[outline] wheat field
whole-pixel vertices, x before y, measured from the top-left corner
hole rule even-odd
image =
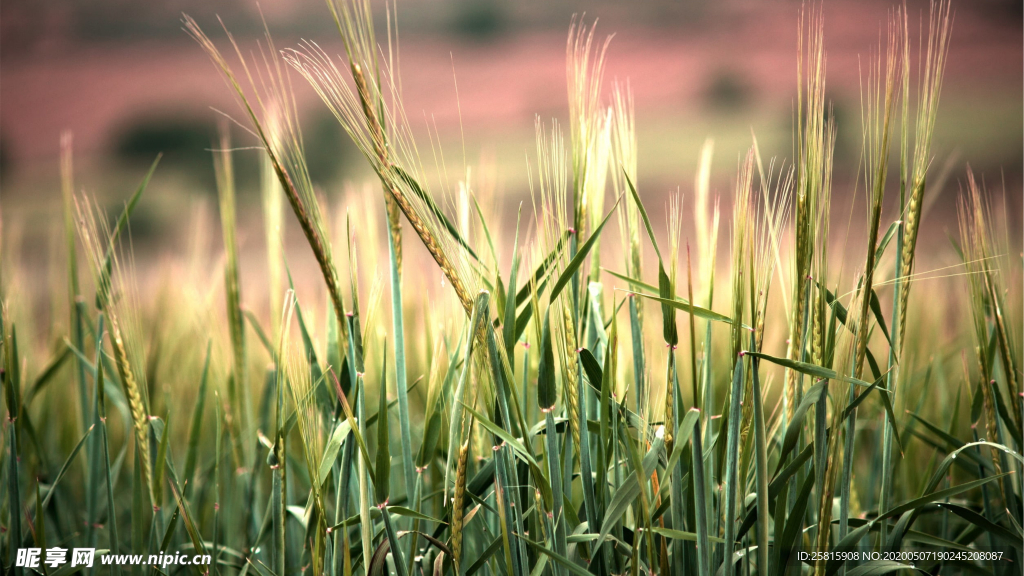
[[[375,576],[747,575],[1020,574],[1024,565],[1021,224],[1006,206],[1020,192],[993,185],[967,166],[936,163],[932,143],[955,16],[949,1],[936,0],[920,20],[895,3],[862,62],[859,117],[839,126],[829,98],[823,10],[815,3],[800,10],[791,157],[763,157],[755,133],[737,163],[731,189],[719,194],[708,184],[715,143],[704,144],[688,189],[659,200],[639,180],[635,103],[629,83],[604,79],[607,33],[586,16],[572,19],[566,45],[567,121],[536,119],[536,147],[527,157],[530,202],[504,207],[470,170],[447,169],[439,138],[423,142],[404,109],[395,21],[375,22],[369,0],[326,0],[345,52],[334,56],[313,41],[277,46],[269,33],[254,51],[206,35],[221,23],[184,17],[183,26],[237,99],[210,154],[216,172],[218,225],[218,253],[137,263],[130,240],[133,213],[161,172],[159,156],[119,212],[110,213],[76,182],[72,137],[62,141],[62,232],[48,293],[33,292],[9,226],[0,228],[0,320],[4,422],[0,436],[0,574],[108,573]],[[371,169],[376,180],[347,188],[344,204],[328,203],[311,177],[293,90],[309,84]],[[256,147],[263,246],[256,271],[239,254],[235,156]],[[939,189],[952,179],[957,226],[943,242],[921,241]],[[860,134],[855,182],[832,182],[838,130]],[[113,562],[46,564],[48,551],[81,549]],[[301,236],[310,266],[294,267],[284,247],[287,227]]]

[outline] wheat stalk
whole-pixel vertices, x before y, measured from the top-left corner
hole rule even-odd
[[[918,91],[917,120],[914,138],[914,161],[908,178],[904,178],[909,194],[906,201],[904,242],[901,256],[899,306],[900,317],[896,336],[898,345],[902,347],[914,261],[915,251],[920,225],[926,176],[930,162],[930,152],[952,27],[951,4],[948,0],[932,4],[929,20],[928,39],[924,57],[923,77]],[[909,42],[905,42],[905,66],[909,66]],[[909,81],[909,71],[905,71],[904,92],[908,89],[906,85]],[[904,26],[906,29],[906,15],[904,15]]]
[[[107,230],[104,217],[88,198],[74,196],[74,201],[77,217],[77,229],[90,261],[93,278],[101,288],[97,292],[97,305],[106,315],[116,370],[129,405],[132,427],[135,433],[136,447],[141,464],[144,480],[149,487],[149,495],[153,506],[160,506],[153,492],[151,454],[149,440],[149,414],[145,388],[133,365],[126,332],[130,329],[123,324],[131,316],[130,295],[127,291],[114,293],[124,272],[112,234]],[[107,269],[109,257],[111,269]]]
[[[825,105],[825,78],[826,60],[823,41],[824,21],[821,5],[801,10],[799,25],[797,81],[798,85],[795,136],[795,245],[789,331],[787,357],[791,360],[801,360],[807,345],[805,330],[808,320],[805,315],[814,313],[811,303],[814,275],[814,254],[819,245],[819,214],[829,214],[826,183],[831,166],[831,146],[834,140],[829,138],[831,131]],[[786,375],[785,405],[787,422],[796,406],[799,376],[795,371],[787,370]],[[811,323],[816,321],[812,314]]]
[[[225,29],[253,95],[254,107],[228,62],[215,45],[191,17],[185,16],[186,31],[196,40],[218,68],[236,96],[265,152],[309,244],[325,281],[342,336],[338,341],[343,353],[348,347],[348,329],[338,276],[333,260],[322,217],[306,167],[301,135],[298,129],[294,100],[289,82],[282,68],[268,33],[267,38],[269,56],[263,55],[266,75],[263,85],[266,93],[262,96],[237,43]],[[278,128],[279,133],[268,132],[267,126]],[[268,124],[270,118],[275,120]]]
[[[391,70],[387,72],[394,100],[391,107],[381,105],[378,109],[388,116],[386,121],[370,109],[365,107],[358,92],[371,93],[371,85],[364,81],[356,81],[357,87],[354,91],[327,54],[313,43],[306,43],[302,50],[293,50],[285,55],[285,60],[306,79],[333,113],[346,132],[368,160],[387,190],[451,285],[467,315],[471,315],[474,293],[468,283],[473,276],[467,271],[461,247],[454,242],[450,236],[440,231],[439,217],[417,194],[413,187],[417,186],[426,194],[422,181],[415,176],[418,155],[406,122]],[[378,145],[380,137],[374,135],[382,125],[387,127],[390,135],[386,138],[388,154],[381,154]],[[359,67],[353,67],[353,72],[357,78],[364,74]],[[371,121],[367,121],[367,113],[372,114]]]

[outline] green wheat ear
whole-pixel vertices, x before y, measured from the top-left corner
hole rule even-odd
[[[243,316],[236,224],[236,201],[234,169],[229,132],[226,124],[221,123],[220,130],[219,152],[214,154],[214,164],[219,202],[223,240],[226,257],[224,281],[227,314],[232,353],[231,372],[228,387],[228,394],[236,440],[251,434],[252,410],[247,365],[248,356]],[[236,456],[240,458],[245,455],[244,461],[251,461],[253,457],[251,446],[235,443]]]
[[[228,32],[228,37],[237,56],[244,78],[248,83],[248,92],[243,86],[225,57],[191,17],[185,16],[186,31],[196,40],[211,59],[234,92],[238,102],[260,142],[309,244],[325,281],[331,301],[342,335],[339,341],[343,353],[348,344],[348,330],[337,270],[332,255],[323,217],[310,180],[290,82],[268,33],[267,42],[270,55],[264,59],[266,71],[258,73],[261,83],[257,84],[234,38]]]
[[[76,210],[78,235],[88,255],[94,280],[97,286],[97,305],[106,317],[115,368],[129,406],[132,428],[135,435],[137,455],[141,463],[142,481],[148,485],[148,495],[153,506],[160,506],[155,494],[150,446],[148,401],[144,380],[144,372],[136,368],[140,344],[136,331],[132,294],[120,256],[120,248],[117,244],[121,222],[127,222],[127,208],[114,231],[108,231],[104,216],[88,197],[75,197]],[[142,191],[144,184],[136,194],[136,199]]]

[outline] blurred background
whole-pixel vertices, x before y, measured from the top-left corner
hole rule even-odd
[[[793,106],[795,101],[799,0],[645,0],[641,2],[562,0],[399,0],[396,16],[407,114],[424,136],[419,144],[428,166],[433,165],[426,129],[434,132],[457,179],[464,165],[485,166],[481,179],[493,184],[495,203],[512,220],[520,200],[529,205],[527,158],[534,155],[534,116],[566,124],[565,40],[573,13],[597,20],[599,37],[615,33],[608,54],[604,88],[628,79],[635,93],[639,142],[639,182],[650,207],[665,204],[658,196],[677,189],[689,195],[701,145],[709,136],[715,140],[712,186],[727,201],[740,157],[756,132],[764,156],[791,159]],[[158,151],[166,155],[131,224],[136,254],[182,256],[196,239],[183,214],[199,203],[217,209],[210,152],[221,110],[239,118],[231,92],[201,50],[181,29],[181,13],[191,15],[223,48],[225,40],[217,16],[245,46],[254,48],[265,20],[279,49],[313,39],[334,55],[343,49],[324,2],[316,0],[114,0],[5,0],[0,7],[0,186],[5,237],[18,239],[6,252],[30,265],[51,258],[60,239],[59,140],[64,129],[74,133],[76,185],[115,207],[129,196]],[[954,195],[969,163],[991,190],[1006,190],[1006,210],[1015,224],[1021,211],[1024,47],[1021,2],[1014,0],[954,1],[955,23],[934,145],[934,171],[951,166],[949,179],[922,234],[946,245],[945,234],[956,231]],[[838,218],[850,220],[860,149],[860,71],[878,47],[886,17],[899,3],[893,0],[829,0],[825,6],[828,93],[838,120],[835,186]],[[296,75],[295,86],[313,178],[329,202],[346,204],[346,196],[373,176],[315,94]],[[262,249],[256,150],[236,153],[242,249]],[[906,0],[915,46],[929,6],[924,0]],[[256,142],[236,128],[235,145],[248,146]],[[209,247],[219,251],[217,226],[213,224]],[[387,18],[381,1],[376,20],[381,27]]]

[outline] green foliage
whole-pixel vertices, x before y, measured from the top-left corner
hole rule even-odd
[[[150,163],[157,154],[164,154],[166,168],[189,171],[208,182],[213,182],[213,173],[210,167],[208,151],[217,138],[216,126],[195,116],[183,115],[143,116],[127,124],[117,132],[113,144],[113,153],[121,161],[142,166]]]

